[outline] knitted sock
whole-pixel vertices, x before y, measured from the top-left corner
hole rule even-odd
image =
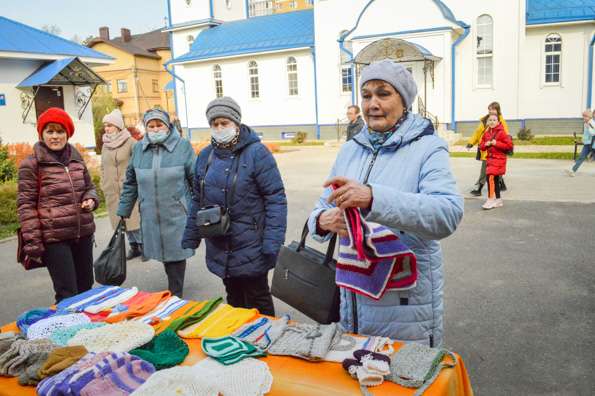
[[[135,355],[153,364],[155,369],[159,370],[175,366],[183,362],[188,354],[189,350],[188,345],[172,330],[168,328],[149,342],[141,347],[131,350],[130,354]]]
[[[57,348],[50,352],[48,358],[38,372],[41,379],[55,375],[68,368],[77,362],[86,355],[88,352],[86,348],[81,346],[76,346],[72,347],[67,347]]]
[[[29,356],[25,363],[25,367],[23,371],[20,375],[18,380],[20,385],[26,385],[33,386],[37,385],[42,378],[39,375],[39,369],[43,366],[49,355],[49,352],[38,352],[30,355]]]
[[[122,366],[116,369],[107,375],[96,378],[83,387],[80,393],[81,396],[100,396],[104,395],[115,396],[128,396],[144,383],[155,371],[154,366],[143,360],[138,359]]]
[[[390,374],[390,364],[391,360],[388,356],[378,353],[365,350],[359,350],[354,352],[354,356],[357,360],[361,362],[363,367],[369,372],[383,376]]]

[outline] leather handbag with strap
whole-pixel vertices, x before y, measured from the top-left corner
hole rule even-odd
[[[292,241],[290,246],[282,246],[274,272],[271,290],[273,295],[306,315],[321,324],[327,324],[339,321],[339,306],[340,298],[339,289],[335,282],[336,260],[333,259],[337,238],[336,234],[331,238],[325,254],[306,246],[306,238],[308,234],[308,228],[306,223],[303,230],[300,242]]]

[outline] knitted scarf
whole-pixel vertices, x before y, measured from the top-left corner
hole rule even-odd
[[[336,270],[336,281],[337,285],[362,295],[379,300],[387,290],[407,290],[415,286],[417,278],[416,258],[412,251],[389,229],[377,223],[367,222],[363,217],[360,210],[356,208],[347,208],[344,214],[349,236],[340,238],[339,255]]]
[[[122,146],[127,140],[131,135],[127,129],[123,129],[116,133],[110,133],[112,134],[104,133],[102,136],[103,146],[113,150]]]
[[[383,132],[379,132],[369,129],[369,140],[375,152],[394,134],[394,133],[402,124],[406,120],[408,115],[408,111],[406,109],[403,114],[396,123],[390,130]]]

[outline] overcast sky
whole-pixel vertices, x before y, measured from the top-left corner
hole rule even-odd
[[[61,31],[60,36],[71,40],[76,34],[81,40],[91,35],[97,36],[99,26],[108,26],[110,30],[110,37],[120,36],[120,28],[125,27],[129,28],[133,34],[142,33],[165,26],[165,19],[167,15],[167,0],[0,0],[0,15],[40,29],[45,25],[56,25]]]

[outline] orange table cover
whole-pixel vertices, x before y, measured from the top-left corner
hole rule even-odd
[[[273,383],[271,391],[268,395],[277,396],[301,395],[305,396],[352,395],[361,395],[358,382],[347,374],[339,363],[325,362],[315,363],[296,358],[280,356],[270,356],[261,359],[268,364],[273,376]],[[464,363],[457,354],[458,364],[453,368],[443,369],[440,375],[424,394],[428,396],[472,396],[473,393]],[[20,386],[16,377],[0,377],[0,396],[36,396],[35,387],[25,386]],[[386,380],[381,386],[368,388],[372,395],[406,395],[410,396],[415,393],[415,389],[408,389]],[[182,365],[192,365],[203,359],[206,355],[202,351],[199,339],[186,339],[191,351]],[[14,322],[1,328],[1,332],[14,331],[19,331]],[[400,343],[395,343],[395,350],[399,348]]]

